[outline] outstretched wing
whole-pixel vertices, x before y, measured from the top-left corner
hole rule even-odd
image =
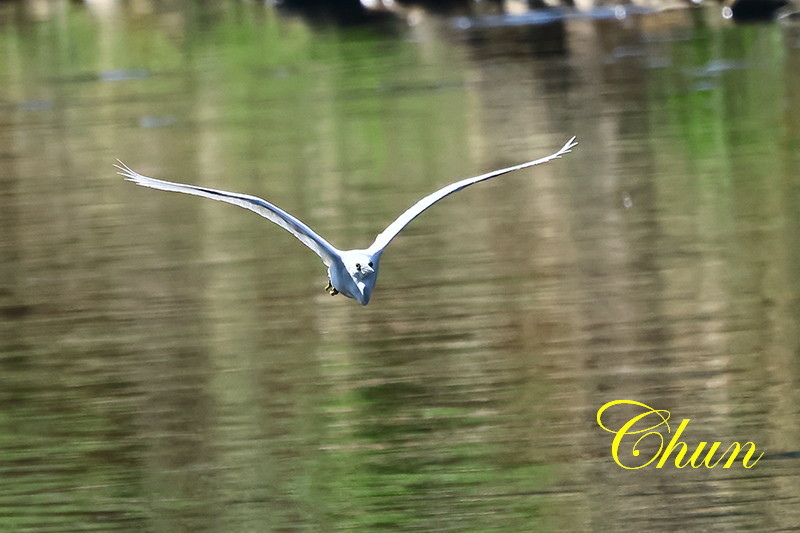
[[[311,229],[304,223],[276,206],[258,197],[190,185],[171,182],[143,176],[131,169],[118,159],[119,164],[113,165],[119,170],[118,174],[135,184],[161,190],[190,194],[225,202],[248,209],[268,219],[288,231],[304,244],[320,256],[325,264],[329,266],[338,258],[338,250]]]
[[[548,162],[554,159],[560,158],[564,154],[570,152],[572,147],[578,144],[573,136],[560,150],[546,157],[514,166],[494,171],[474,177],[465,179],[451,184],[423,198],[404,212],[383,231],[376,238],[368,250],[370,254],[382,251],[403,228],[424,211],[440,200],[451,194],[476,183],[500,176],[507,173]]]

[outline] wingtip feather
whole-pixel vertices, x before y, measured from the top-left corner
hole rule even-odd
[[[560,151],[560,153],[566,153],[570,152],[572,148],[578,145],[578,143],[576,140],[577,136],[572,136],[565,144]]]
[[[141,175],[136,172],[129,167],[123,162],[119,159],[117,159],[117,164],[112,165],[118,169],[117,174],[123,177],[125,181],[133,182],[139,184]]]

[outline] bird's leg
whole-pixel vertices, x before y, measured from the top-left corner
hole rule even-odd
[[[335,288],[334,288],[329,280],[327,286],[326,284],[325,290],[332,296],[339,294],[339,291]]]

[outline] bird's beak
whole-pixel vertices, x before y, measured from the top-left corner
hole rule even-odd
[[[363,305],[367,305],[371,297],[372,289],[373,289],[372,285],[363,282],[359,282],[356,284],[359,290],[356,295],[356,299]]]

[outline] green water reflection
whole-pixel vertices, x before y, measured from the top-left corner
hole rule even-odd
[[[798,369],[800,64],[792,27],[728,25],[709,11],[677,11],[622,21],[575,20],[546,27],[457,30],[446,18],[422,17],[415,25],[346,29],[315,27],[259,4],[97,6],[0,3],[0,529],[4,531],[121,530],[185,531],[402,530],[428,531],[713,530],[785,529],[799,524]],[[368,308],[326,294],[323,265],[289,235],[252,214],[213,202],[136,188],[113,176],[116,157],[146,174],[264,196],[303,219],[341,248],[364,246],[410,203],[452,180],[551,153],[575,133],[582,144],[561,161],[459,193],[415,221],[385,253],[380,283]],[[619,469],[610,456],[610,436],[595,424],[596,409],[614,399],[635,399],[693,421],[687,441],[753,441],[768,454],[754,469]]]

